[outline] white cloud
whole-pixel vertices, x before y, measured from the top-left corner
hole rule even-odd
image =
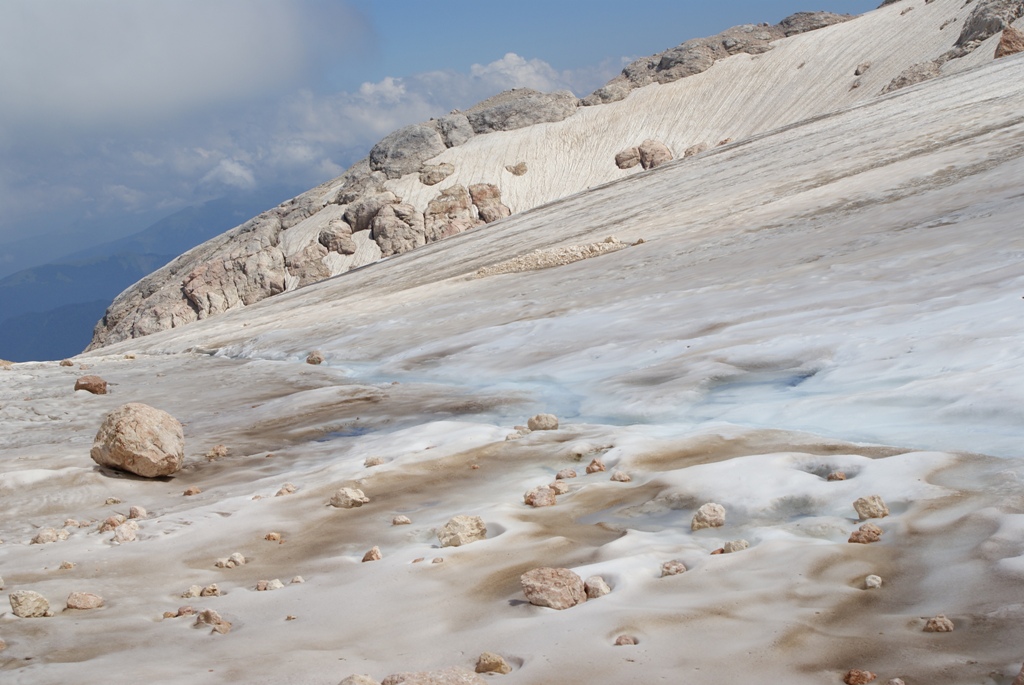
[[[225,186],[242,190],[250,190],[256,187],[256,178],[252,169],[244,163],[236,159],[221,159],[216,166],[203,176],[200,182],[204,184],[220,184]]]

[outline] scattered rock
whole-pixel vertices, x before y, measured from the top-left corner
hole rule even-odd
[[[501,202],[501,193],[499,188],[493,184],[481,183],[470,185],[468,189],[473,202],[477,208],[480,219],[487,223],[491,223],[507,217],[511,215],[511,209]]]
[[[218,444],[209,449],[205,456],[208,461],[211,461],[228,456],[228,448],[222,444]]]
[[[322,364],[325,360],[324,354],[316,349],[308,354],[305,360],[307,364],[314,365],[318,365]]]
[[[537,507],[552,506],[556,504],[556,491],[548,486],[537,486],[526,492],[524,496],[524,502],[533,507]]]
[[[717,548],[711,552],[711,555],[720,555],[725,553],[725,549],[723,548]]]
[[[103,395],[107,394],[107,382],[99,376],[93,375],[86,375],[77,379],[74,387],[74,391],[83,390],[95,395]]]
[[[476,541],[486,539],[487,528],[482,518],[478,516],[458,515],[449,520],[436,534],[442,547],[458,547]]]
[[[270,580],[258,580],[254,590],[258,591],[271,591],[283,588],[284,584],[278,579],[274,579]]]
[[[107,506],[121,504],[122,500],[116,497],[107,497],[103,505]]]
[[[630,646],[638,644],[638,640],[635,636],[624,634],[617,637],[614,643],[615,646]]]
[[[631,482],[632,478],[627,474],[621,470],[617,470],[611,475],[610,480],[616,482]]]
[[[865,685],[873,681],[877,678],[877,675],[869,671],[857,669],[852,669],[845,674],[843,681],[847,685]]]
[[[923,629],[924,632],[953,632],[954,628],[953,622],[944,615],[939,615],[928,619]]]
[[[431,126],[415,124],[401,128],[385,137],[372,148],[369,154],[369,165],[371,170],[384,172],[388,179],[395,179],[408,174],[418,172],[425,161],[438,155],[447,148],[440,133]]]
[[[893,678],[887,681],[887,685],[906,685],[904,680],[900,678]],[[1015,681],[1014,685],[1017,685]]]
[[[570,468],[566,468],[561,470],[557,473],[555,477],[557,480],[577,478],[576,471]]]
[[[707,151],[711,146],[707,143],[702,142],[697,144],[692,145],[685,149],[684,154],[684,158],[694,156],[703,152]]]
[[[360,507],[371,500],[359,489],[346,487],[338,490],[331,498],[330,503],[334,507],[350,509]]]
[[[827,481],[833,482],[846,480],[846,476],[845,472],[839,471],[832,471],[827,476]]]
[[[374,545],[370,550],[366,552],[362,558],[362,562],[376,561],[382,559],[382,555],[379,547]]]
[[[432,559],[431,563],[434,564],[440,564],[444,562],[444,559],[440,557],[437,557]]]
[[[641,165],[645,170],[654,168],[672,160],[673,156],[671,151],[664,143],[652,139],[644,140],[638,148],[639,160]]]
[[[848,541],[849,543],[868,544],[880,541],[881,537],[883,531],[878,526],[868,523],[861,526],[858,530],[853,532]]]
[[[148,514],[147,510],[143,507],[139,506],[131,506],[129,512],[128,519],[142,519],[147,518]]]
[[[297,575],[290,580],[289,584],[301,584],[305,582],[304,578],[301,576]]]
[[[521,577],[521,585],[528,601],[533,605],[548,607],[558,610],[567,609],[585,601],[587,596],[585,591],[583,579],[570,569],[542,567],[524,573]]]
[[[60,361],[59,365],[62,367],[70,367],[74,365],[74,361],[73,363],[70,359],[64,359]]]
[[[69,535],[67,531],[63,529],[59,530],[52,528],[42,528],[32,540],[30,544],[46,544],[60,541],[64,541],[68,539]]]
[[[112,542],[124,543],[136,541],[139,527],[138,523],[134,520],[129,520],[114,528]]]
[[[392,520],[392,526],[403,525],[408,525],[412,523],[411,519],[404,515],[397,515]]]
[[[716,503],[706,503],[699,508],[692,519],[691,526],[691,530],[696,531],[702,529],[716,527],[722,527],[725,523],[725,510],[723,506]]]
[[[246,564],[246,558],[240,553],[237,552],[232,554],[226,559],[219,560],[214,564],[218,568],[234,568]]]
[[[865,581],[864,581],[866,589],[876,589],[882,587],[882,579],[880,576],[872,574],[865,577]]]
[[[100,533],[113,531],[119,526],[127,521],[126,517],[120,514],[115,514],[105,519],[100,525],[98,529]]]
[[[628,169],[636,166],[640,164],[640,153],[638,147],[632,147],[627,149],[623,150],[616,154],[614,159],[616,166],[620,169]]]
[[[721,140],[718,142],[716,147],[719,147],[727,145],[733,142],[733,138],[729,137]]]
[[[505,168],[506,170],[515,176],[522,176],[526,174],[528,170],[526,162],[521,161],[513,165],[506,165]]]
[[[749,542],[740,538],[740,540],[726,542],[723,547],[723,553],[731,553],[745,550],[749,548]]]
[[[275,493],[275,497],[279,497],[288,495],[293,494],[297,491],[297,487],[291,483],[286,483]]]
[[[419,171],[419,181],[423,184],[429,186],[436,185],[451,175],[455,171],[455,167],[451,164],[446,162],[438,164],[424,164]]]
[[[201,597],[208,597],[221,596],[221,592],[217,584],[210,584],[200,590],[199,595]]]
[[[912,65],[905,69],[888,84],[881,92],[881,94],[889,93],[936,77],[941,74],[941,60],[933,60]]]
[[[565,494],[569,492],[569,487],[564,481],[560,480],[555,480],[554,482],[550,483],[547,487],[554,491],[556,495],[560,495]]]
[[[855,76],[860,76],[867,72],[871,68],[872,64],[869,60],[858,65],[855,70],[854,73]]]
[[[9,599],[12,610],[15,615],[22,618],[48,617],[53,615],[50,610],[48,601],[41,595],[35,591],[25,590],[24,591],[14,592],[9,595]]]
[[[602,472],[606,471],[606,467],[602,460],[598,458],[594,458],[586,468],[586,474],[592,474],[598,472]]]
[[[62,561],[59,567],[60,570],[70,570],[76,567],[76,565],[74,562],[66,561]],[[0,578],[0,589],[2,589],[3,584]]]
[[[1024,51],[1024,33],[1008,25],[1003,29],[1001,38],[994,55],[995,59],[1015,54]]]
[[[497,654],[489,652],[484,652],[478,658],[475,668],[475,673],[488,673],[507,674],[511,672],[512,668],[504,658]]]
[[[182,598],[195,598],[200,597],[203,588],[197,585],[192,585],[184,592],[181,595]]]
[[[664,577],[678,575],[684,573],[687,569],[681,560],[672,560],[663,563],[661,569],[661,577]]]
[[[367,457],[364,461],[364,467],[368,468],[377,466],[382,465],[386,463],[384,458],[379,456],[373,456]]]
[[[862,521],[874,518],[883,518],[889,515],[889,510],[879,495],[872,495],[871,496],[859,498],[852,504]]]
[[[183,491],[183,496],[194,496],[198,495],[202,493],[202,489],[196,486],[192,486]]]
[[[199,612],[196,619],[195,626],[200,627],[205,625],[212,626],[212,633],[225,634],[230,632],[232,624],[224,619],[214,610],[207,609]]]
[[[68,609],[81,610],[86,610],[95,609],[103,606],[104,602],[103,598],[93,593],[81,592],[72,592],[67,599],[66,605]]]
[[[557,430],[559,426],[559,422],[557,417],[551,414],[539,414],[532,417],[528,420],[528,426],[530,431],[551,430]]]
[[[398,673],[387,676],[380,685],[484,685],[487,681],[478,675],[457,667],[453,667],[435,671],[406,673]]]
[[[353,674],[342,680],[338,685],[380,685],[380,683],[367,675],[357,674]]]
[[[587,597],[592,599],[601,597],[610,593],[611,589],[602,576],[591,576],[586,579],[584,583],[584,587]]]
[[[264,540],[274,542],[280,543],[282,539],[281,534],[276,532],[270,532],[265,535]]]
[[[180,470],[184,459],[184,439],[182,425],[168,413],[141,403],[128,403],[107,414],[98,432],[90,453],[93,460],[101,466],[130,472],[143,477],[152,478],[170,475]]]

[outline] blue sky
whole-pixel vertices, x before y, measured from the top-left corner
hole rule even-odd
[[[303,189],[333,177],[366,153],[375,141],[397,127],[466,106],[508,87],[568,88],[583,96],[613,77],[630,60],[740,23],[775,22],[796,11],[825,10],[855,14],[873,9],[879,1],[845,0],[646,0],[642,3],[607,0],[494,3],[460,0],[436,3],[405,0],[7,0],[0,4],[0,220],[0,267],[15,257],[3,245],[77,225],[90,230],[89,236],[61,235],[70,249],[78,242],[106,240],[193,203],[228,192],[286,186]]]

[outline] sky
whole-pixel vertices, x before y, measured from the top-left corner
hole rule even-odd
[[[823,10],[856,14],[875,8],[879,0],[720,0],[714,3],[677,0],[646,0],[639,12],[635,3],[612,0],[522,0],[512,3],[447,0],[444,4],[401,0],[3,0],[0,11],[0,268],[19,258],[10,245],[48,238],[56,251],[120,237],[184,207],[232,192],[298,192],[336,176],[365,155],[376,141],[398,127],[463,108],[507,88],[568,89],[582,97],[615,76],[630,60],[742,23],[775,22],[796,11]],[[268,197],[268,206],[286,197]]]

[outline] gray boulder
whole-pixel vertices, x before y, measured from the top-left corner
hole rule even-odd
[[[454,112],[446,116],[440,118],[435,121],[436,127],[443,140],[446,147],[455,147],[463,144],[475,135],[473,128],[470,124],[466,115],[460,112]]]
[[[350,225],[341,219],[336,219],[329,222],[327,226],[319,232],[318,242],[331,252],[335,252],[346,255],[354,254],[356,250],[356,244],[352,237],[352,229]]]
[[[442,181],[449,176],[455,171],[455,167],[449,163],[442,163],[438,164],[424,164],[421,168],[419,174],[419,181],[425,185],[432,186]]]
[[[566,90],[548,94],[524,88],[504,92],[480,103],[465,113],[470,125],[475,133],[482,134],[498,131],[514,130],[540,123],[562,121],[576,112],[578,101],[576,97]]]
[[[978,0],[977,4],[965,21],[956,45],[960,46],[983,41],[1001,31],[1024,14],[1024,3],[1019,0]]]
[[[384,206],[401,202],[400,198],[390,191],[386,191],[379,193],[365,196],[349,205],[343,216],[344,221],[350,226],[353,232],[357,232],[371,229],[373,220]]]
[[[404,127],[388,135],[371,149],[369,156],[370,170],[383,172],[390,180],[412,173],[418,172],[423,163],[447,149],[440,133],[431,126],[417,124]]]
[[[425,244],[424,216],[415,207],[409,204],[400,203],[385,205],[373,220],[371,236],[381,249],[382,257],[405,252]]]

